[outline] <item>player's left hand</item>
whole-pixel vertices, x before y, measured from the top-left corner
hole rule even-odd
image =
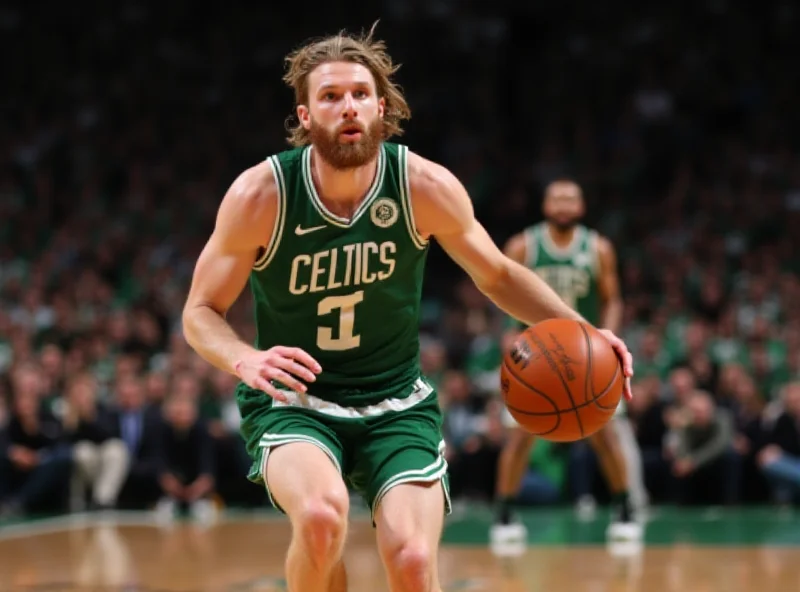
[[[632,399],[631,378],[633,375],[633,360],[632,356],[624,342],[612,332],[610,330],[602,329],[599,331],[606,337],[618,356],[622,364],[623,375],[625,376],[625,382],[623,391],[623,395],[628,402]]]

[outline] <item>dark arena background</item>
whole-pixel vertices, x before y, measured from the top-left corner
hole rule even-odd
[[[635,356],[634,399],[628,406],[648,496],[641,544],[607,543],[610,495],[588,443],[535,445],[516,510],[527,528],[528,547],[513,557],[496,556],[489,546],[498,458],[505,436],[498,377],[506,319],[434,243],[429,254],[420,326],[423,370],[438,389],[444,420],[454,511],[447,520],[439,565],[444,591],[786,592],[800,589],[800,114],[800,8],[795,2],[712,0],[649,3],[378,0],[372,2],[248,3],[120,2],[9,2],[0,7],[0,421],[0,591],[284,591],[283,564],[291,526],[246,477],[248,465],[233,395],[237,379],[202,362],[182,338],[181,313],[196,258],[212,228],[220,199],[239,172],[286,147],[284,121],[293,108],[293,93],[281,82],[284,55],[308,38],[379,24],[376,35],[386,40],[413,113],[401,142],[454,171],[470,193],[478,217],[498,244],[540,220],[544,188],[555,178],[570,177],[582,184],[587,206],[586,224],[610,239],[617,251],[624,309],[622,336]],[[354,496],[346,558],[353,592],[388,590],[364,502]],[[195,462],[213,485],[212,494],[177,514],[162,489],[165,472],[180,462]],[[250,297],[246,292],[228,318],[244,338],[254,338]],[[71,430],[75,408],[88,409],[98,429],[87,435]],[[692,414],[696,391],[710,394],[708,416]],[[700,460],[688,475],[678,469],[678,449]],[[195,446],[170,447],[190,430]]]

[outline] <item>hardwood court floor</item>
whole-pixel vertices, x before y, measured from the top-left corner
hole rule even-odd
[[[800,588],[800,519],[773,516],[767,511],[760,515],[740,513],[713,515],[670,514],[654,520],[648,533],[648,545],[638,553],[617,558],[596,536],[605,526],[599,522],[587,529],[553,526],[552,516],[558,512],[538,513],[525,516],[531,532],[532,547],[521,558],[503,560],[493,557],[485,545],[485,516],[479,512],[453,518],[453,525],[448,528],[440,561],[444,592],[468,591],[507,592],[786,592]],[[282,581],[282,564],[289,533],[288,523],[274,516],[264,517],[236,516],[204,530],[185,523],[163,530],[139,518],[120,517],[116,524],[72,521],[20,525],[0,528],[0,592],[275,592],[286,589]],[[374,533],[366,521],[358,520],[352,527],[346,556],[352,592],[377,592],[387,590],[374,544]],[[564,526],[571,524],[570,512],[562,512]],[[463,544],[471,538],[483,538],[484,544]]]

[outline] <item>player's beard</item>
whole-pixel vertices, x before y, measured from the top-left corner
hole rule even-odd
[[[335,168],[343,170],[355,168],[365,165],[377,156],[383,137],[383,119],[377,118],[365,128],[360,128],[361,138],[355,142],[346,142],[340,141],[341,131],[353,125],[351,121],[339,125],[332,133],[312,120],[309,132],[313,145],[323,159]]]
[[[550,218],[548,219],[548,223],[554,227],[559,233],[564,233],[564,234],[568,232],[577,226],[579,222],[579,218],[575,217],[569,219],[563,218],[564,219]]]

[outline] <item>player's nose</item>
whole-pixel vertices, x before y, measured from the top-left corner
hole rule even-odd
[[[353,119],[357,116],[356,103],[351,93],[348,92],[344,95],[343,100],[343,106],[342,117],[346,120]]]

